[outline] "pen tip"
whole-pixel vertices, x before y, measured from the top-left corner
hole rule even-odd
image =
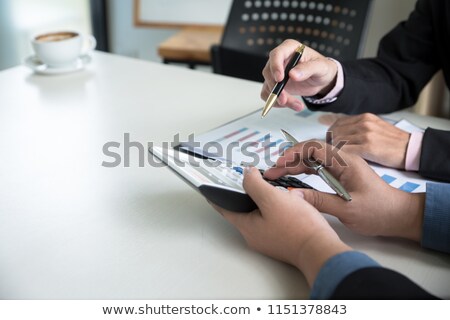
[[[262,113],[262,118],[264,118],[269,112],[275,103],[278,97],[276,94],[272,93],[267,100],[263,110]]]

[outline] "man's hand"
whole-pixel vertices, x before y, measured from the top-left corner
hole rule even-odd
[[[317,210],[303,199],[303,193],[298,190],[287,192],[277,189],[266,182],[256,168],[249,169],[245,171],[244,188],[256,203],[259,209],[247,214],[229,212],[221,208],[214,206],[223,216],[239,230],[251,248],[269,256],[296,266],[304,273],[311,286],[316,276],[321,267],[328,259],[337,254],[351,249],[340,241],[337,235],[324,218]]]
[[[279,158],[275,167],[266,171],[265,176],[270,179],[275,179],[288,174],[315,173],[303,163],[303,159],[312,157],[326,166],[329,171],[338,179],[352,196],[353,200],[348,202],[333,194],[324,193],[313,190],[303,190],[304,198],[321,212],[328,213],[335,216],[350,229],[363,235],[380,236],[392,236],[405,238],[417,241],[421,241],[425,194],[410,194],[394,188],[385,183],[369,166],[363,159],[356,155],[337,150],[332,146],[319,141],[308,141],[296,145],[285,152],[283,156]]]
[[[276,106],[288,107],[300,112],[304,107],[302,103],[296,96],[309,96],[320,95],[324,96],[335,86],[337,75],[337,67],[336,63],[328,59],[319,53],[312,49],[307,47],[298,65],[289,72],[290,79],[277,101]],[[271,51],[268,61],[263,71],[263,75],[265,80],[261,94],[262,99],[266,101],[276,83],[282,81],[284,77],[285,68],[297,48],[301,45],[298,41],[292,40],[286,40],[279,46]]]
[[[381,119],[377,116],[372,114],[367,113],[362,115],[352,116],[344,116],[338,119],[329,129],[328,142],[336,146],[345,141],[347,142],[342,149],[347,152],[356,154],[367,160],[386,166],[401,169],[405,169],[405,165],[406,153],[410,137],[410,134]]]

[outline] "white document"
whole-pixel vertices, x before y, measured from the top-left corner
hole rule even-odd
[[[284,138],[280,129],[284,129],[290,133],[300,141],[315,139],[319,139],[324,140],[328,126],[318,123],[318,117],[323,113],[306,110],[299,113],[286,109],[274,109],[267,118],[261,119],[261,114],[260,110],[230,123],[195,137],[195,141],[199,146],[194,146],[188,143],[182,143],[185,147],[200,154],[215,158],[224,161],[230,161],[234,163],[251,165],[264,170],[274,164],[280,153],[291,145]]]
[[[304,141],[313,139],[326,140],[326,134],[329,124],[322,124],[322,119],[325,113],[306,110],[299,112],[286,109],[274,109],[267,118],[262,119],[260,110],[220,127],[195,137],[196,146],[191,143],[183,143],[182,146],[197,153],[226,162],[243,165],[250,165],[262,169],[266,169],[274,164],[282,152],[291,146],[284,138],[279,129],[283,129],[290,133],[299,141]],[[427,181],[417,174],[383,167],[371,163],[371,166],[380,177],[393,187],[409,192],[425,192]],[[319,176],[302,174],[296,177],[320,191],[335,193]],[[409,132],[421,130],[406,120],[401,120],[395,125],[404,130]]]
[[[394,124],[396,127],[400,129],[409,133],[418,132],[424,132],[424,130],[405,119],[403,119]]]

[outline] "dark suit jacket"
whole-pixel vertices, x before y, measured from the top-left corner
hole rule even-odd
[[[407,21],[400,24],[383,38],[380,44],[378,54],[376,58],[351,61],[342,63],[345,77],[345,87],[336,102],[323,106],[307,103],[310,109],[315,110],[340,112],[354,114],[366,112],[377,113],[387,113],[412,106],[417,100],[420,93],[423,88],[438,70],[443,70],[447,85],[450,89],[450,1],[444,0],[418,0],[415,9]],[[425,132],[422,149],[419,173],[423,176],[439,180],[450,181],[450,132],[436,130],[428,128]]]
[[[404,300],[411,299],[421,299],[426,300],[433,299],[437,299],[436,297],[427,292],[409,279],[402,275],[394,271],[380,267],[375,267],[371,268],[366,268],[355,271],[348,276],[339,284],[330,298],[339,300],[352,299],[357,299],[361,300],[368,299],[400,299]]]

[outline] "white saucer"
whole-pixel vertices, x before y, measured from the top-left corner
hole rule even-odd
[[[25,60],[25,65],[31,69],[38,74],[51,75],[55,75],[74,72],[82,70],[90,63],[92,59],[89,55],[85,55],[81,56],[75,61],[67,66],[55,68],[56,67],[51,67],[45,64],[36,57],[37,56],[32,55]]]

